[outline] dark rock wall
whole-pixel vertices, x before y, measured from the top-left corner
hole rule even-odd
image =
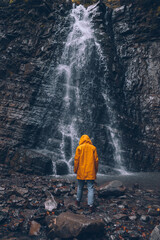
[[[1,122],[0,127],[0,134],[1,138],[0,143],[1,154],[0,158],[0,162],[4,162],[7,155],[7,159],[11,159],[15,152],[20,146],[29,148],[33,148],[36,144],[38,130],[42,127],[44,113],[48,102],[44,95],[39,98],[39,93],[44,83],[43,80],[47,67],[54,55],[54,61],[57,62],[63,48],[62,35],[65,40],[65,31],[62,31],[63,25],[66,21],[65,18],[72,6],[71,2],[66,3],[66,1],[33,1],[15,1],[11,4],[6,1],[1,2],[0,13],[0,30],[1,34],[0,39],[0,88],[1,92],[0,97],[1,106],[0,117]]]
[[[139,2],[125,5],[113,11],[111,19],[112,21],[114,42],[116,49],[116,53],[123,69],[123,86],[124,100],[126,109],[123,111],[126,119],[125,124],[127,129],[123,131],[126,135],[125,137],[126,146],[128,146],[128,155],[135,161],[130,161],[130,166],[132,166],[136,169],[151,170],[159,170],[160,152],[160,144],[159,146],[160,138],[160,104],[159,106],[160,100],[159,96],[160,74],[159,70],[160,62],[160,31],[159,27],[160,21],[160,7],[157,2],[149,1]]]
[[[0,98],[1,105],[0,118],[1,122],[0,127],[0,163],[6,161],[14,166],[14,161],[17,161],[15,155],[19,148],[33,148],[37,147],[37,143],[45,142],[42,132],[45,132],[45,137],[49,138],[50,131],[50,127],[53,123],[49,120],[55,117],[45,119],[53,111],[48,112],[52,103],[52,99],[50,89],[48,67],[50,65],[56,66],[62,53],[63,48],[69,27],[69,23],[67,19],[68,13],[72,6],[71,1],[58,0],[54,1],[49,0],[33,1],[16,1],[11,4],[6,1],[2,1],[0,9]],[[154,3],[147,1],[145,5],[141,1],[137,2],[127,1],[104,1],[108,6],[107,2],[115,9],[108,8],[106,13],[106,5],[101,4],[99,9],[102,13],[103,26],[98,25],[95,18],[95,26],[99,32],[103,32],[103,34],[97,33],[97,37],[108,60],[108,65],[110,77],[110,90],[116,103],[115,107],[118,113],[119,126],[122,132],[126,163],[129,169],[142,170],[160,170],[159,119],[159,90],[160,72],[159,68],[160,56],[160,32],[159,28],[160,12],[160,7],[158,3]],[[56,129],[56,115],[54,125]]]

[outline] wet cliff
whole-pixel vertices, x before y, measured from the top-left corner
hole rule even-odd
[[[93,49],[99,44],[101,51],[90,54],[90,60],[85,62],[86,68],[77,78],[75,86],[79,88],[81,104],[77,111],[75,103],[68,108],[68,115],[71,116],[73,112],[79,117],[76,123],[77,136],[74,136],[76,145],[81,134],[86,133],[90,135],[98,150],[101,165],[113,167],[115,163],[114,158],[118,158],[121,153],[125,169],[132,170],[160,170],[159,119],[159,88],[160,32],[159,28],[160,16],[160,6],[152,1],[140,2],[125,1],[108,1],[100,2],[90,9],[89,17],[96,40],[95,44],[91,41]],[[56,76],[54,72],[58,65],[63,63],[63,54],[68,35],[71,30],[71,19],[69,15],[72,8],[72,1],[58,1],[45,0],[37,1],[2,1],[0,9],[0,26],[1,30],[0,47],[0,74],[1,78],[0,87],[1,93],[0,130],[1,142],[0,140],[1,163],[5,162],[15,169],[28,172],[44,173],[52,173],[52,163],[56,165],[56,172],[61,174],[69,172],[68,167],[65,163],[62,155],[72,163],[72,157],[73,139],[58,127],[62,122],[66,129],[72,122],[64,112],[66,108],[62,100],[64,96],[64,89],[60,87],[55,89]],[[64,72],[57,82],[64,81]],[[107,101],[113,103],[108,106]],[[88,77],[88,81],[83,80]],[[107,95],[107,99],[105,89],[107,89]],[[77,96],[73,91],[73,95]]]

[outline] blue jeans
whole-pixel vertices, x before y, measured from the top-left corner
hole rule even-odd
[[[94,180],[86,180],[87,184],[88,192],[88,204],[89,206],[93,206],[94,198]],[[85,182],[85,180],[80,180],[78,179],[77,195],[77,201],[79,201],[80,202],[82,198],[83,193],[83,189]]]

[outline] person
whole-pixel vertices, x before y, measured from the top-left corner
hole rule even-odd
[[[78,182],[77,193],[76,205],[79,206],[82,198],[83,192],[83,188],[86,180],[87,183],[88,193],[88,201],[89,211],[93,212],[94,210],[94,180],[96,179],[96,175],[98,171],[98,156],[96,147],[94,146],[93,145],[88,135],[82,135],[79,142],[79,145],[76,150],[74,161],[74,173],[76,173]]]

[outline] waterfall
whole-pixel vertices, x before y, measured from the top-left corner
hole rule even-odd
[[[78,142],[82,134],[88,134],[93,140],[96,136],[93,130],[98,131],[96,126],[99,126],[96,119],[100,118],[100,111],[103,115],[103,121],[100,119],[103,123],[103,131],[106,131],[109,143],[112,147],[114,163],[115,167],[121,172],[125,171],[123,164],[123,160],[120,139],[116,124],[116,116],[112,106],[113,104],[111,99],[107,90],[107,66],[100,46],[94,34],[94,30],[89,16],[90,10],[85,9],[82,5],[76,6],[78,7],[73,8],[70,14],[71,29],[64,47],[64,50],[59,63],[54,72],[52,77],[53,81],[53,85],[54,105],[57,101],[61,114],[59,116],[59,120],[57,123],[57,128],[61,134],[61,140],[59,146],[60,151],[59,160],[67,165],[70,173],[73,173],[73,159]],[[101,110],[102,106],[101,100],[103,103],[104,112]],[[54,164],[54,169],[55,167],[55,161]]]

